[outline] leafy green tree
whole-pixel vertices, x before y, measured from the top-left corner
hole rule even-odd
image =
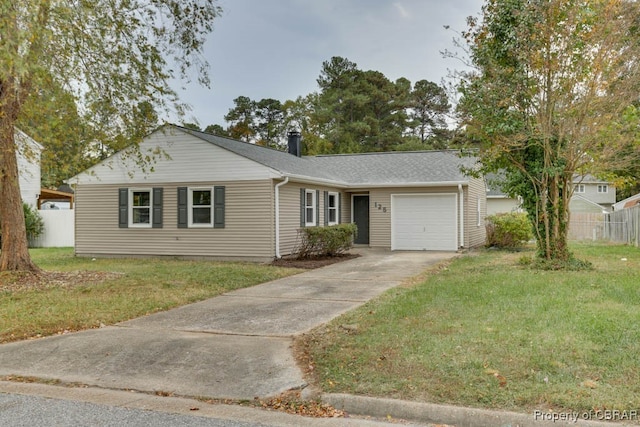
[[[19,186],[14,129],[28,99],[43,90],[48,90],[53,82],[73,94],[92,124],[101,124],[103,132],[107,133],[106,119],[118,118],[109,122],[111,128],[130,129],[139,118],[134,108],[144,102],[160,108],[183,112],[185,107],[169,84],[175,78],[189,78],[194,69],[199,83],[208,85],[207,64],[202,55],[203,44],[221,10],[210,0],[100,0],[79,2],[67,2],[52,0],[26,0],[19,2],[4,2],[0,8],[0,168],[0,214],[3,224],[3,236],[0,257],[0,270],[39,271],[29,256]]]
[[[442,130],[447,130],[446,117],[451,109],[445,89],[435,83],[425,80],[420,80],[415,83],[410,98],[410,108],[409,113],[410,125],[414,134],[418,135],[423,145],[431,137],[435,137],[442,136]]]
[[[330,60],[324,62],[318,81],[320,92],[314,103],[314,116],[324,133],[322,137],[331,142],[333,152],[341,153],[371,151],[385,151],[402,142],[402,136],[406,126],[406,112],[408,93],[408,80],[402,78],[395,84],[378,71],[360,71],[356,64],[344,58],[334,57]]]
[[[229,136],[227,130],[220,125],[218,124],[211,124],[213,125],[208,125],[204,130],[204,132],[220,136]]]
[[[283,145],[284,137],[284,114],[283,107],[280,101],[270,98],[266,98],[254,103],[255,130],[257,138],[256,144],[267,146],[273,148],[278,148]]]
[[[228,132],[230,137],[247,142],[251,141],[256,134],[254,121],[255,107],[255,102],[248,97],[244,96],[240,96],[233,100],[235,105],[223,118],[229,123]]]
[[[620,150],[628,139],[612,131],[610,125],[637,99],[640,87],[639,28],[640,6],[637,2],[610,0],[565,1],[488,0],[482,8],[482,20],[470,18],[468,30],[464,33],[475,70],[467,74],[460,86],[461,97],[459,108],[468,136],[481,144],[480,157],[486,171],[506,170],[506,190],[513,195],[521,195],[536,235],[539,258],[569,262],[572,257],[567,245],[569,202],[573,192],[573,174],[590,170],[593,164],[603,164],[611,157],[606,153]],[[601,139],[606,132],[608,140]]]
[[[90,149],[93,138],[91,134],[91,128],[87,122],[78,112],[75,97],[68,91],[64,90],[61,86],[51,80],[42,89],[28,97],[16,122],[16,126],[43,145],[44,149],[41,154],[41,185],[46,188],[58,188],[68,178],[91,166],[93,162],[87,154]]]

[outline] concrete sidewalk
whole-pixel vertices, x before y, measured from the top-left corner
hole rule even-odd
[[[359,250],[361,257],[290,277],[235,291],[208,300],[100,329],[34,340],[0,345],[0,376],[19,375],[105,388],[226,399],[247,399],[272,397],[286,391],[305,388],[306,384],[290,350],[293,336],[307,331],[362,304],[432,265],[453,257],[456,253],[410,252],[393,252],[367,249]]]

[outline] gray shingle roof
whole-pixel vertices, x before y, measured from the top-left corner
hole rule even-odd
[[[470,179],[461,170],[461,166],[472,168],[478,160],[471,157],[460,157],[456,151],[448,150],[439,151],[393,152],[297,157],[286,152],[180,127],[181,130],[199,138],[289,176],[335,182],[348,186],[359,185],[393,185],[445,183],[466,183]]]
[[[321,165],[323,169],[331,171],[333,175],[352,185],[364,184],[381,185],[423,183],[459,183],[466,182],[470,179],[461,170],[462,166],[472,168],[476,162],[475,158],[465,157],[460,157],[457,152],[449,150],[439,151],[391,152],[355,154],[345,155],[319,156],[310,158],[314,163]]]

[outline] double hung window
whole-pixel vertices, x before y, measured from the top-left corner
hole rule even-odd
[[[334,192],[329,192],[326,199],[327,207],[326,211],[327,213],[327,225],[334,225],[338,224],[339,220],[339,194]]]
[[[178,187],[178,228],[225,228],[225,186],[215,186],[213,187]]]
[[[213,190],[210,188],[189,188],[189,227],[209,227],[213,226]]]
[[[131,189],[129,198],[130,200],[130,227],[151,227],[152,203],[152,193],[151,189]]]
[[[305,217],[305,226],[316,226],[316,217],[317,195],[316,190],[305,190],[305,203],[304,207]]]
[[[118,205],[119,209],[118,220],[118,224],[119,228],[162,228],[163,224],[163,188],[120,188],[118,191]]]

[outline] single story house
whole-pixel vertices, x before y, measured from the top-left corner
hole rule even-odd
[[[461,166],[474,167],[476,160],[470,157],[461,157],[454,151],[395,152],[343,155],[301,156],[299,132],[289,134],[289,153],[171,125],[167,125],[152,133],[141,142],[138,150],[125,150],[68,180],[75,192],[76,237],[75,253],[79,256],[167,256],[264,261],[294,253],[299,240],[299,228],[354,222],[358,227],[357,244],[393,250],[430,250],[451,251],[483,245],[485,240],[486,191],[484,180],[467,176],[461,172]],[[137,159],[146,159],[142,167]]]

